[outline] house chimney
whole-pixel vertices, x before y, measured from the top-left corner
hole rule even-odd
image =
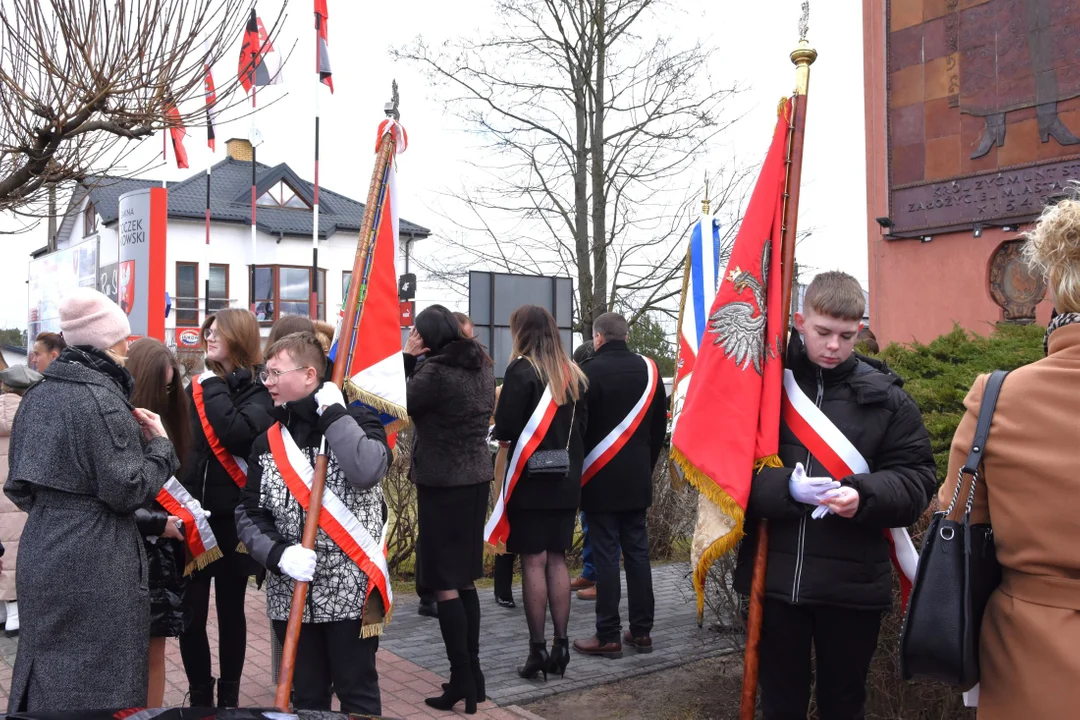
[[[249,140],[240,138],[233,138],[226,141],[227,156],[235,160],[245,162],[251,162],[253,158],[253,151],[252,146]]]

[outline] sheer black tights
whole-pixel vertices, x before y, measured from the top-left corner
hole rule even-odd
[[[521,556],[523,577],[523,599],[531,640],[535,642],[545,641],[546,610],[550,607],[555,637],[567,638],[567,628],[570,612],[570,580],[564,552],[545,552],[543,553]]]

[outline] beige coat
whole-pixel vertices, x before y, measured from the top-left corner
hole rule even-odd
[[[980,720],[1057,720],[1078,716],[1080,704],[1080,325],[1068,325],[1051,334],[1048,357],[1012,372],[1003,385],[990,431],[972,514],[973,522],[992,521],[998,558],[1003,568],[1003,582],[989,602],[980,635]],[[956,476],[968,454],[988,375],[977,378],[965,401],[967,411],[953,439],[947,481],[938,495],[943,508],[947,506],[955,488]],[[961,496],[966,499],[968,480]]]
[[[2,560],[4,569],[0,574],[0,601],[16,601],[16,565],[19,540],[28,515],[16,507],[4,494],[0,492],[0,540],[5,550]],[[2,393],[0,397],[0,488],[6,482],[8,475],[8,451],[13,420],[21,399],[16,393]]]

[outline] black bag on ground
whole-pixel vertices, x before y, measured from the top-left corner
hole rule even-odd
[[[959,471],[956,490],[948,509],[935,513],[926,534],[900,638],[900,674],[905,681],[920,676],[942,681],[966,692],[979,682],[978,650],[981,622],[988,599],[1001,580],[1001,569],[996,557],[992,527],[988,524],[970,524],[970,514],[979,477],[979,470],[998,396],[1007,372],[998,370],[992,373],[986,385],[971,449],[964,465]],[[961,521],[947,519],[957,504],[966,474],[973,477]]]

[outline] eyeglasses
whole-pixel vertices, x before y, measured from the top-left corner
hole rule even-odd
[[[217,333],[215,329],[211,327],[205,329],[203,336],[206,340],[212,340],[217,337]]]
[[[265,385],[270,384],[271,378],[275,384],[281,376],[296,371],[309,369],[309,366],[302,366],[282,371],[277,370],[261,371],[258,376],[261,382]]]

